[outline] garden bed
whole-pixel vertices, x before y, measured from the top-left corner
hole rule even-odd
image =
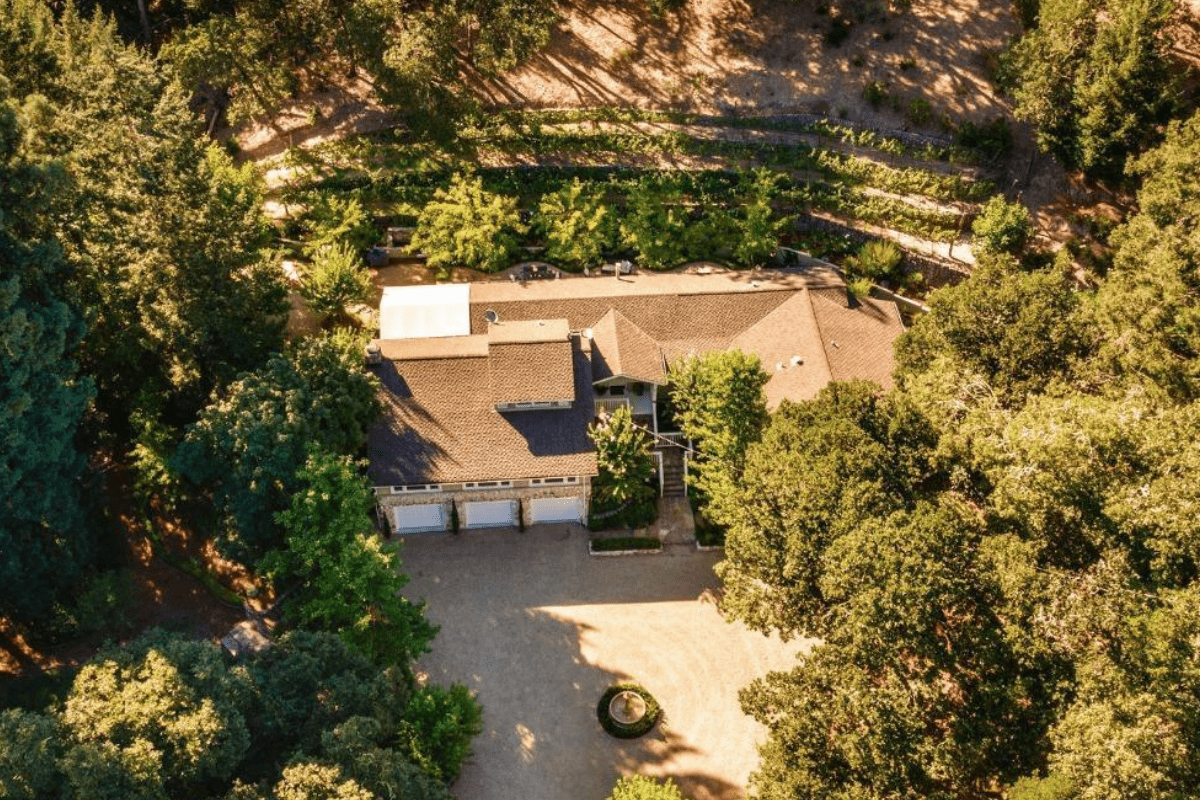
[[[662,709],[652,695],[643,687],[635,683],[624,682],[610,686],[601,697],[597,707],[597,715],[601,725],[607,733],[617,738],[626,739],[638,738],[649,732],[658,722],[662,715]],[[612,712],[611,705],[614,699],[623,694],[633,695],[639,703],[640,718],[635,721],[627,723],[620,721]]]

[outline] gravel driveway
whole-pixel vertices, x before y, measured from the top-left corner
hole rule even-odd
[[[475,690],[484,707],[484,731],[475,742],[474,753],[452,790],[459,800],[604,800],[619,774],[639,773],[673,777],[693,800],[731,800],[742,797],[765,730],[740,712],[737,690],[769,670],[790,668],[803,643],[783,643],[725,622],[702,594],[718,585],[711,569],[720,556],[677,545],[660,555],[597,559],[587,554],[587,533],[572,525],[542,525],[525,531],[483,531],[408,537],[401,554],[411,579],[406,595],[428,599],[428,616],[442,628],[431,653],[417,664],[436,682],[462,681]],[[629,678],[640,682],[664,705],[666,721],[641,740],[621,742],[604,734],[595,717],[596,702],[608,684]]]

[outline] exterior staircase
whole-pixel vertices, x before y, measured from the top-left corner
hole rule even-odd
[[[686,492],[684,477],[684,467],[683,458],[684,452],[681,448],[673,446],[665,446],[660,449],[663,460],[663,497],[686,497]]]

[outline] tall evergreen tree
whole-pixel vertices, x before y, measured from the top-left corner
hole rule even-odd
[[[46,614],[55,598],[78,579],[92,556],[92,545],[80,512],[80,480],[84,462],[74,443],[77,428],[93,394],[92,382],[79,375],[76,354],[85,329],[79,313],[64,296],[63,288],[71,272],[47,220],[56,198],[69,189],[60,164],[30,159],[26,148],[28,133],[16,104],[4,97],[5,87],[0,82],[0,498],[0,611],[28,619]]]

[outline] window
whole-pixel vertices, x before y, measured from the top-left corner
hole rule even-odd
[[[626,393],[626,386],[623,384],[616,384],[609,387],[609,395],[616,397],[624,396]]]
[[[418,484],[414,485],[403,485],[390,487],[393,494],[420,492],[435,492],[441,490],[441,484]]]
[[[578,483],[578,477],[574,476],[566,477],[551,477],[530,479],[530,486],[567,485]]]
[[[512,487],[512,480],[506,481],[495,481],[473,482],[468,482],[463,484],[464,489],[506,488]]]
[[[562,400],[564,401],[527,401],[499,404],[496,406],[497,410],[529,410],[547,408],[569,408],[571,405],[571,401]]]

